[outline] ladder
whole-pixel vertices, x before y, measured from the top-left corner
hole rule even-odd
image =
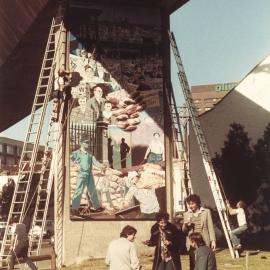
[[[26,208],[29,202],[28,197],[34,174],[37,166],[42,165],[42,163],[38,155],[40,138],[49,101],[52,88],[55,56],[56,45],[55,38],[56,33],[62,28],[62,20],[59,24],[59,19],[57,16],[52,22],[46,47],[40,73],[36,91],[30,116],[28,128],[26,135],[19,164],[18,181],[15,189],[7,222],[9,225],[11,221],[15,216],[19,218],[19,222],[22,223],[28,211]],[[7,257],[11,243],[11,230],[7,225],[4,235],[2,243],[0,255],[2,259]]]
[[[42,161],[42,165],[40,171],[40,178],[38,187],[38,191],[35,209],[34,211],[29,242],[29,255],[38,255],[40,252],[43,236],[44,229],[46,224],[46,219],[49,206],[50,198],[51,193],[53,184],[53,174],[55,163],[55,156],[53,152],[57,142],[57,131],[56,124],[51,120],[49,124],[49,128],[47,137],[47,141]],[[42,231],[38,231],[36,235],[33,234],[36,226],[40,227]]]
[[[212,163],[210,154],[208,148],[207,142],[202,129],[194,103],[189,85],[187,79],[178,48],[175,39],[173,32],[169,32],[169,36],[170,42],[174,55],[178,69],[178,75],[189,112],[191,120],[199,146],[205,170],[215,202],[224,232],[229,248],[232,258],[239,257],[239,255],[237,251],[233,249],[231,240],[229,234],[231,230],[226,210],[226,207],[214,168]]]
[[[175,215],[177,211],[176,208],[182,208],[183,212],[185,207],[182,200],[178,201],[177,197],[179,196],[179,186],[182,186],[183,194],[185,198],[192,193],[192,189],[189,172],[187,168],[188,159],[187,156],[187,146],[183,136],[183,130],[181,122],[181,117],[179,113],[178,107],[177,107],[173,89],[170,81],[169,87],[165,86],[165,91],[167,102],[170,108],[169,112],[172,123],[173,131],[172,129],[173,135],[173,144],[176,148],[177,155],[180,162],[179,166],[181,166],[181,184],[178,180],[176,174],[176,169],[173,165],[174,177],[173,178],[174,183],[174,209]]]
[[[42,243],[43,238],[46,225],[46,220],[49,207],[50,199],[51,194],[55,176],[54,173],[56,166],[56,153],[57,145],[62,142],[59,139],[59,135],[62,131],[61,121],[63,116],[64,106],[64,102],[60,109],[59,115],[57,124],[53,119],[54,115],[53,111],[51,114],[44,154],[42,160],[42,164],[40,178],[38,187],[38,191],[35,209],[32,222],[28,253],[30,256],[39,254],[41,249]],[[54,34],[55,34],[55,46],[54,59],[53,66],[56,66],[56,56],[62,53],[60,43],[61,39],[61,35],[64,31],[63,23],[63,19],[66,7],[66,1],[60,1],[58,11],[55,19],[52,23],[52,28],[55,28]],[[34,233],[36,225],[42,229],[35,235],[33,234]],[[52,72],[51,77],[55,76]],[[60,26],[56,28],[55,25]]]

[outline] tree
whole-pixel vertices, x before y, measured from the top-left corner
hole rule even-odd
[[[2,213],[2,217],[5,221],[7,219],[9,212],[13,196],[15,187],[15,183],[13,179],[12,178],[8,178],[8,183],[3,186],[1,202],[2,208],[1,215]]]
[[[257,143],[254,147],[254,163],[256,168],[257,176],[257,180],[261,180],[263,179],[270,184],[270,123],[266,126],[263,137],[257,141]]]
[[[251,202],[256,194],[254,192],[258,186],[255,180],[255,169],[252,149],[250,145],[250,139],[245,131],[243,126],[237,123],[233,123],[230,125],[230,129],[227,136],[227,140],[224,142],[224,146],[221,150],[221,154],[216,154],[215,158],[213,159],[213,163],[216,169],[218,175],[219,175],[228,199],[234,203],[241,199],[245,200],[247,202]]]

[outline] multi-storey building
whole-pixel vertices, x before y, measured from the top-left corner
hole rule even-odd
[[[0,137],[0,168],[4,165],[18,165],[23,146],[23,141],[16,140],[4,137]],[[40,146],[39,150],[38,155],[43,155],[43,151],[44,147],[42,146]]]
[[[223,97],[229,93],[229,91],[233,89],[238,83],[236,82],[231,82],[229,83],[214,84],[206,85],[200,85],[192,86],[191,89],[195,105],[199,114],[199,115],[209,110],[215,106]]]

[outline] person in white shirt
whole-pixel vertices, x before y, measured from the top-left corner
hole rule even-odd
[[[138,258],[136,249],[133,243],[134,242],[137,231],[133,226],[127,225],[122,230],[120,234],[120,238],[115,240],[111,241],[108,248],[105,261],[106,265],[110,265],[110,270],[139,270],[140,268],[139,260]]]
[[[235,209],[231,207],[229,202],[227,200],[227,206],[230,215],[236,215],[238,224],[238,227],[232,230],[230,234],[230,236],[234,249],[241,249],[242,246],[241,245],[239,237],[242,234],[248,229],[247,224],[246,217],[244,209],[246,205],[244,201],[240,200],[241,201],[238,201]]]
[[[124,201],[124,205],[128,206],[132,200],[134,196],[138,201],[140,205],[140,213],[138,217],[138,219],[155,219],[156,214],[159,212],[160,208],[154,187],[139,187],[138,184],[140,177],[138,173],[134,171],[128,173],[131,180],[129,184],[129,189],[125,196]]]
[[[160,133],[156,132],[153,133],[153,138],[150,142],[145,154],[144,159],[146,161],[149,163],[154,163],[165,160],[164,149],[164,142],[161,142],[160,137]]]

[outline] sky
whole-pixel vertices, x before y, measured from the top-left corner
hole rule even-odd
[[[254,67],[270,53],[270,0],[264,0],[256,1],[252,0],[191,0],[171,15],[171,29],[174,33],[190,86],[196,85],[233,82],[242,80]],[[172,57],[172,80],[175,92],[179,92],[179,82],[176,73],[176,68],[174,57]]]
[[[270,0],[191,0],[171,15],[171,29],[174,33],[190,86],[195,85],[223,83],[240,81],[261,61],[270,53]],[[0,134],[2,136],[20,140],[24,140],[29,120],[26,118]],[[177,69],[172,55],[172,81],[178,105],[183,104],[183,99],[177,75]]]

